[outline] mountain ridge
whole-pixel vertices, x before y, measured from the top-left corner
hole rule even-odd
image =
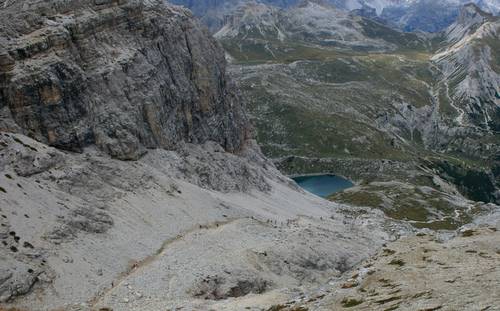
[[[360,14],[369,14],[368,17],[382,20],[405,31],[418,31],[437,32],[441,31],[453,23],[459,12],[461,6],[472,1],[456,0],[437,1],[421,0],[327,0],[322,2],[328,3],[333,5],[339,9],[356,12]],[[235,8],[247,2],[238,0],[209,2],[201,1],[174,0],[173,2],[188,7],[207,24],[212,32],[218,31],[223,25],[224,16],[231,15]],[[496,0],[484,1],[486,0],[475,0],[472,2],[491,13],[496,14],[500,13],[500,2]],[[260,3],[277,7],[286,8],[292,7],[298,4],[299,0],[286,1],[274,0],[261,0]]]

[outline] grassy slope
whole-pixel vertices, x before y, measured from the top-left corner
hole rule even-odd
[[[383,33],[388,28],[372,25],[372,36],[383,36],[390,42],[400,45],[397,50],[388,52],[374,52],[328,47],[300,42],[283,42],[276,40],[249,40],[222,42],[233,59],[232,71],[239,83],[258,130],[258,139],[265,154],[272,158],[288,158],[278,164],[283,171],[294,174],[325,172],[333,172],[366,182],[361,190],[342,194],[331,199],[341,202],[380,208],[390,217],[412,222],[416,227],[428,227],[434,229],[452,229],[470,220],[470,215],[462,213],[457,219],[454,211],[456,207],[441,191],[426,196],[415,188],[404,196],[393,193],[392,188],[380,189],[370,186],[369,182],[375,180],[400,180],[412,187],[436,187],[430,175],[417,169],[423,158],[430,159],[426,164],[445,174],[440,168],[443,162],[459,168],[464,172],[463,176],[473,175],[490,166],[483,161],[471,158],[459,152],[451,151],[447,154],[433,152],[424,147],[421,133],[417,131],[412,132],[403,124],[396,130],[397,136],[382,130],[379,122],[383,122],[385,115],[400,115],[401,105],[416,109],[432,106],[434,89],[439,101],[439,111],[453,120],[458,113],[450,104],[443,85],[430,62],[434,47],[440,44],[439,38],[426,42],[413,35],[406,35],[402,38],[398,32]],[[383,171],[370,167],[370,162],[382,159],[398,165],[381,166]],[[496,144],[500,143],[496,137],[487,136],[470,138]],[[459,176],[454,180],[460,187],[466,180]],[[471,190],[470,185],[460,190],[469,196]],[[380,205],[381,195],[390,205]],[[408,123],[407,116],[401,116],[402,121]],[[485,183],[484,191],[491,184]]]
[[[427,88],[433,78],[427,63],[430,54],[422,51],[398,51],[393,53],[341,52],[318,47],[273,47],[274,58],[269,51],[253,46],[250,53],[246,48],[236,49],[231,43],[224,46],[236,60],[243,77],[239,76],[241,88],[257,125],[259,138],[265,153],[271,157],[278,157],[290,155],[324,157],[358,157],[400,159],[408,159],[408,152],[393,144],[394,137],[378,130],[372,122],[383,113],[396,113],[389,103],[393,101],[404,102],[416,108],[426,106],[431,100]],[[246,67],[264,64],[282,64],[278,67],[255,69],[261,73],[245,75]],[[420,144],[419,134],[415,133],[412,139]],[[407,139],[411,140],[410,132],[400,133]],[[296,61],[301,61],[291,67],[289,64]]]

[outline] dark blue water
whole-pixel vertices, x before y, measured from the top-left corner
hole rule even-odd
[[[354,186],[352,182],[344,178],[338,176],[332,175],[318,175],[316,176],[301,176],[293,178],[299,186],[308,191],[318,196],[325,198],[335,193]]]

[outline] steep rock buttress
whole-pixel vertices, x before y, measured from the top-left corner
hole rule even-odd
[[[94,144],[112,156],[121,159],[137,159],[149,148],[159,147],[172,149],[183,142],[202,143],[209,140],[219,143],[228,151],[233,152],[240,149],[248,133],[249,124],[234,90],[226,78],[224,54],[219,46],[191,16],[189,11],[157,1],[94,0],[90,1],[4,1],[0,16],[0,129],[22,133],[52,146],[73,151],[80,151],[87,146]]]

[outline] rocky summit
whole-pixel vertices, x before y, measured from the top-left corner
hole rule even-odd
[[[161,0],[0,0],[0,311],[28,311],[289,310],[500,310],[500,248],[499,86],[497,1],[481,1],[463,6],[461,1],[453,1],[451,20],[439,23],[423,9],[427,1],[173,1],[187,8]],[[320,197],[305,191],[289,176],[343,181],[349,188]],[[412,20],[431,23],[433,34],[408,26]]]

